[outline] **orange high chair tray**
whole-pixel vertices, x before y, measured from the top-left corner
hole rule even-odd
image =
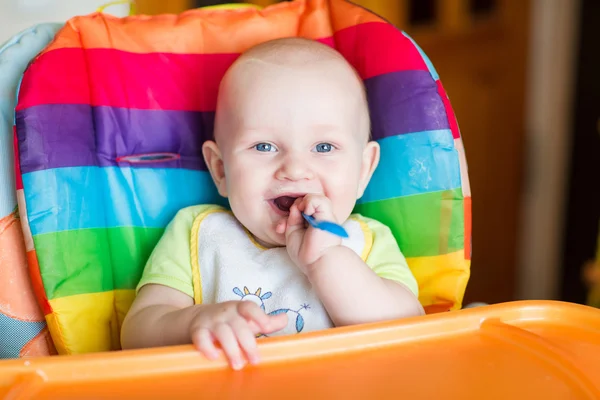
[[[352,398],[373,399],[600,399],[600,311],[586,306],[548,301],[529,301],[508,303],[373,325],[342,328],[288,337],[270,338],[260,342],[262,363],[236,372],[229,369],[224,359],[212,362],[205,359],[190,346],[14,360],[0,362],[0,397],[14,399],[105,399],[112,398],[245,399],[293,398],[344,399]]]

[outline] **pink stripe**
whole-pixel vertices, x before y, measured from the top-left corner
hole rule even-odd
[[[450,128],[454,139],[460,138],[460,133],[455,114],[453,110],[452,106],[440,80],[437,80],[436,83],[438,88],[438,92],[443,102],[448,118]]]
[[[423,70],[428,71],[427,65],[421,56],[418,50],[407,37],[403,35],[401,31],[389,23],[371,22],[344,29],[335,33],[334,37],[337,50],[356,68],[360,76],[364,79],[387,73],[408,70]]]
[[[32,63],[26,72],[21,86],[17,110],[43,104],[82,104],[142,109],[155,109],[189,111],[214,111],[219,82],[227,69],[239,54],[215,54],[131,53],[113,49],[90,49],[62,48],[45,53]],[[363,80],[390,72],[409,70],[427,70],[427,66],[414,46],[398,29],[386,23],[373,22],[347,28],[337,32],[333,38],[323,38],[318,41],[337,48],[356,68]]]
[[[157,109],[191,111],[206,111],[214,110],[218,85],[224,73],[238,55],[230,54],[197,55],[156,53],[142,54],[129,53],[112,49],[95,49],[87,50],[70,48],[54,50],[45,54],[26,71],[21,88],[17,110],[41,104],[88,104],[94,106],[107,106],[144,109]]]
[[[335,42],[333,37],[329,37],[325,38],[317,39],[317,41],[330,47],[335,48]]]

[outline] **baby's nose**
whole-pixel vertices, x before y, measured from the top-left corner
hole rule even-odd
[[[303,160],[298,157],[287,157],[282,163],[276,174],[276,178],[282,180],[289,180],[293,181],[314,179],[313,178],[312,168],[311,170],[309,163]]]

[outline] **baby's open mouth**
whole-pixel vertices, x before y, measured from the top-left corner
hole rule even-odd
[[[278,209],[285,212],[289,212],[291,207],[294,203],[298,197],[286,196],[280,196],[282,197],[278,197],[273,200],[274,204],[278,207]]]

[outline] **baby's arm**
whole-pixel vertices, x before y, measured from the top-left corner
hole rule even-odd
[[[337,246],[330,249],[308,270],[307,276],[336,326],[350,325],[423,315],[424,311],[416,296],[403,284],[387,279],[379,277],[354,251],[344,246]]]
[[[251,364],[259,362],[255,336],[258,333],[272,333],[285,327],[288,318],[283,314],[268,317],[258,305],[250,302],[234,301],[224,303],[203,305],[194,305],[191,297],[177,290],[162,285],[148,284],[141,288],[124,321],[121,332],[121,342],[123,349],[176,345],[191,343],[209,359],[217,358],[218,354],[215,342],[220,344],[234,369],[241,369],[244,364],[242,350],[246,355]]]

